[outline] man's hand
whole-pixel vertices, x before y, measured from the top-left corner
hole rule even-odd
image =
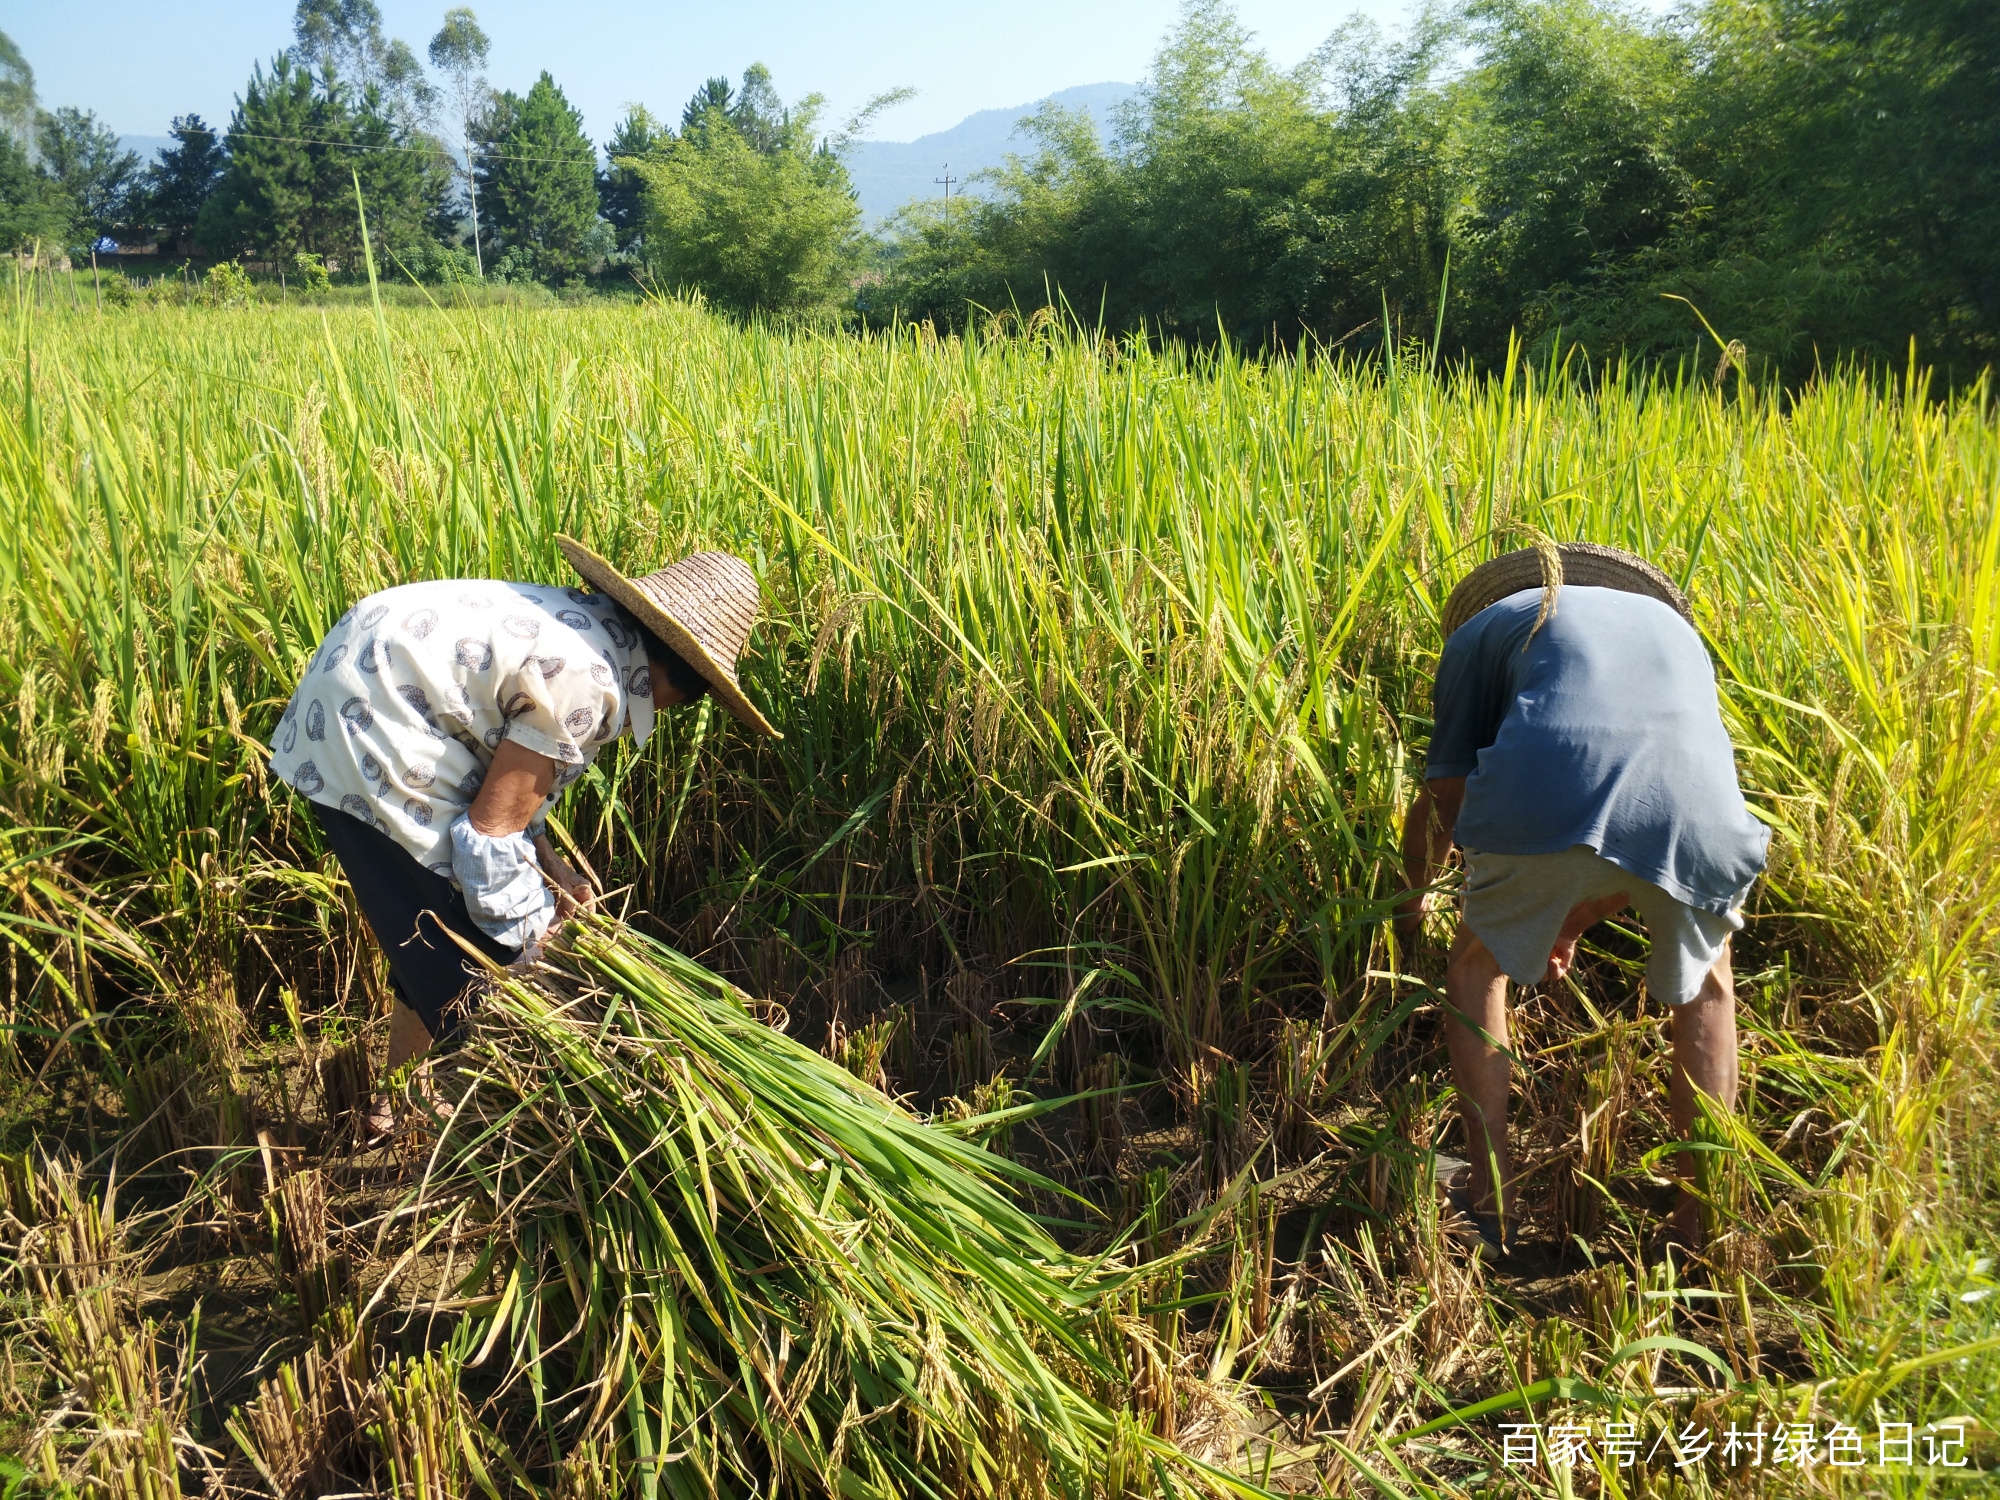
[[[1595,924],[1625,907],[1630,900],[1627,892],[1619,892],[1596,900],[1579,903],[1567,915],[1550,956],[1548,967],[1543,977],[1543,983],[1557,983],[1567,976],[1574,964],[1575,951],[1580,937]]]
[[[557,896],[557,923],[566,922],[579,912],[593,911],[596,893],[590,881],[570,865],[553,847],[545,835],[536,841],[537,859]]]
[[[1450,854],[1456,820],[1463,803],[1465,777],[1435,779],[1420,787],[1406,816],[1403,834],[1404,870],[1407,888],[1417,892],[1398,906],[1395,929],[1399,942],[1409,948],[1421,938],[1425,916],[1433,909],[1435,894],[1424,889],[1436,880]]]

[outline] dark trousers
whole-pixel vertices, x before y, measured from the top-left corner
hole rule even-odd
[[[392,989],[405,1006],[417,1013],[437,1044],[457,1039],[457,1003],[482,972],[448,933],[456,935],[502,966],[518,959],[521,950],[495,942],[472,922],[460,893],[445,877],[429,869],[382,831],[344,812],[315,803],[312,807],[329,845],[353,889],[362,912],[387,959]]]

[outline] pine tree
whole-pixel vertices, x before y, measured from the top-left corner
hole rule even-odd
[[[175,116],[170,132],[177,144],[160,152],[157,161],[147,170],[144,214],[164,249],[192,238],[203,205],[220,182],[228,164],[228,154],[217,134],[197,115]]]
[[[587,269],[588,239],[597,222],[598,204],[594,149],[582,129],[582,118],[545,70],[524,98],[508,92],[496,97],[475,137],[483,153],[479,161],[478,186],[483,220],[500,246],[521,248],[529,254],[538,278],[558,283]]]
[[[230,164],[200,213],[196,234],[203,247],[216,255],[253,254],[283,261],[301,253],[336,257],[342,265],[354,265],[360,256],[359,220],[354,199],[357,175],[377,244],[393,248],[413,245],[434,233],[448,187],[446,159],[435,143],[400,129],[387,116],[380,92],[370,89],[357,96],[330,73],[318,80],[281,53],[267,75],[260,67],[238,104],[227,140]]]
[[[708,79],[691,97],[682,110],[681,129],[683,135],[701,128],[711,112],[727,116],[732,110],[734,99],[732,87],[726,77],[716,76]]]
[[[599,212],[614,230],[618,250],[630,250],[640,238],[643,181],[630,162],[648,159],[670,147],[674,136],[642,106],[633,104],[604,149],[609,164],[598,176]]]

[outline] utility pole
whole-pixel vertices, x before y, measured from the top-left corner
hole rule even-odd
[[[952,185],[960,180],[951,175],[949,171],[949,164],[945,163],[943,168],[945,175],[940,178],[933,179],[934,184],[941,184],[944,188],[945,213],[947,225],[949,224]]]
[[[468,122],[465,134],[466,169],[470,199],[476,265],[478,277],[483,281],[483,254],[481,250],[476,192],[476,173],[473,160],[473,152],[470,142]]]

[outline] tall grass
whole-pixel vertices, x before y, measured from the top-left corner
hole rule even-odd
[[[1049,324],[949,341],[917,329],[856,339],[738,328],[686,307],[385,313],[387,336],[352,313],[171,310],[104,319],[16,304],[0,432],[0,670],[10,1034],[37,1064],[54,1036],[223,994],[271,1015],[282,987],[322,1001],[346,981],[311,825],[266,785],[258,748],[313,645],[354,596],[413,577],[564,577],[551,537],[569,531],[635,568],[715,545],[751,559],[770,611],[745,677],[787,738],[754,744],[707,709],[676,717],[643,756],[611,750],[563,810],[562,833],[667,934],[763,995],[841,1008],[872,992],[951,994],[970,1057],[1010,1017],[1035,1068],[1072,1084],[1129,1064],[1199,1122],[1285,1085],[1326,1129],[1409,1074],[1427,959],[1390,952],[1380,915],[1397,893],[1395,837],[1425,736],[1438,607],[1456,579],[1524,527],[1634,548],[1682,580],[1714,654],[1751,804],[1776,827],[1773,866],[1738,952],[1751,1077],[1725,1212],[1745,1236],[1741,1272],[1776,1288],[1782,1263],[1816,1267],[1796,1305],[1806,1369],[1845,1380],[1894,1365],[1880,1341],[1965,1337],[1974,1302],[1942,1324],[1893,1292],[1940,1276],[1993,1165],[1978,1128],[1989,1108],[2000,585],[2000,440],[1984,386],[1948,397],[1833,375],[1789,399],[1743,386],[1514,365],[1487,381],[1396,360],[1363,370],[1312,356],[1264,361],[1108,344]],[[1618,995],[1597,991],[1526,1044],[1612,1056]],[[1291,1017],[1315,1024],[1307,1062],[1263,1062]],[[1640,1068],[1627,1150],[1662,1140]],[[1413,1096],[1391,1112],[1405,1136],[1430,1104]],[[1545,1071],[1528,1102],[1568,1109]]]

